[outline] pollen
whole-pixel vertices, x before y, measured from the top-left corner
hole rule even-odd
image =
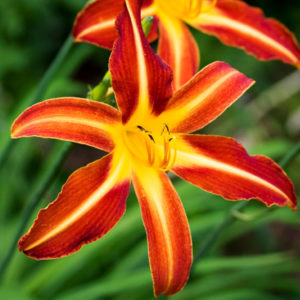
[[[139,125],[123,132],[123,138],[125,146],[130,154],[131,158],[136,162],[144,163],[151,167],[164,171],[170,170],[174,164],[176,159],[175,136],[171,135],[169,128],[167,124],[163,124],[160,132],[154,132]]]

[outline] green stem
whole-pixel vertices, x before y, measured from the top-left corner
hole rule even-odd
[[[24,210],[21,217],[21,222],[20,222],[13,239],[9,248],[0,265],[0,280],[3,275],[12,257],[15,252],[17,243],[19,238],[23,232],[32,213],[39,203],[46,191],[54,180],[59,170],[62,163],[65,159],[69,152],[73,144],[69,142],[62,143],[60,142],[52,151],[52,155],[48,160],[46,165],[43,169],[41,173],[42,179],[38,175],[35,185],[34,191],[30,200]]]
[[[250,201],[244,201],[239,203],[238,203],[232,207],[226,215],[223,220],[212,232],[208,238],[195,256],[195,261],[196,261],[205,256],[209,250],[226,227],[231,224],[236,220],[235,213],[236,212],[241,210],[245,208],[249,205]],[[298,142],[291,150],[291,151],[287,153],[285,157],[279,163],[281,167],[286,167],[300,152],[300,142]]]
[[[61,49],[53,61],[43,77],[40,82],[34,95],[28,104],[27,98],[24,99],[17,108],[15,112],[12,114],[13,118],[9,123],[12,123],[16,116],[26,108],[30,106],[41,99],[43,95],[46,91],[49,85],[59,68],[70,51],[72,47],[73,43],[73,37],[69,36],[64,43]],[[8,156],[15,144],[15,141],[11,139],[9,134],[9,130],[7,130],[8,134],[4,141],[2,139],[2,152],[0,155],[0,168],[2,167]]]
[[[297,157],[297,156],[300,152],[300,141],[296,144],[297,145],[290,150],[282,159],[279,163],[280,166],[284,168],[284,167],[288,166],[288,165],[293,159]]]

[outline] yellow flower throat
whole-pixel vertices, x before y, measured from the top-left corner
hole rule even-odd
[[[161,9],[165,13],[169,15],[172,15],[181,19],[195,18],[199,16],[201,12],[204,12],[212,8],[216,5],[217,0],[161,0],[155,0],[155,3],[158,9]]]
[[[137,163],[144,163],[151,167],[164,171],[171,169],[175,162],[176,158],[176,151],[175,147],[174,142],[175,137],[171,135],[167,124],[164,124],[162,129],[160,133],[156,134],[153,133],[142,126],[138,125],[123,132],[123,138],[125,145],[131,156],[133,160]]]

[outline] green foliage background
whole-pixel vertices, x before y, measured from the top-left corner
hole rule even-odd
[[[190,280],[183,291],[171,298],[176,299],[227,300],[300,300],[300,238],[300,214],[287,208],[268,210],[253,200],[250,206],[225,228],[214,244],[194,263]],[[123,299],[153,299],[152,284],[148,262],[145,234],[135,196],[131,193],[126,214],[113,230],[102,239],[84,247],[76,254],[57,260],[37,262],[18,252],[15,244],[12,259],[0,279],[0,300],[58,299],[62,300]],[[201,48],[201,67],[215,60],[224,60],[258,82],[247,94],[204,130],[204,133],[232,136],[242,142],[251,154],[266,154],[278,162],[300,139],[300,74],[292,67],[276,61],[262,63],[240,50],[224,46],[217,39],[192,30]],[[76,13],[84,6],[86,0],[0,0],[0,152],[9,135],[9,129],[14,117],[24,109],[20,104],[25,98],[30,103],[39,81],[69,33]],[[0,172],[0,260],[5,257],[14,237],[24,209],[40,185],[42,178],[53,166],[55,156],[64,146],[63,142],[31,138],[18,140]],[[87,44],[76,44],[68,55],[42,99],[61,96],[86,96],[88,85],[97,83],[106,71],[109,52]],[[189,219],[193,237],[195,257],[234,204],[200,190],[176,178],[173,181],[182,199]],[[71,152],[36,209],[23,232],[27,230],[39,210],[53,200],[72,171],[100,157],[102,153],[90,148],[76,145]],[[273,16],[286,24],[300,40],[300,4],[298,0],[280,1],[263,1],[253,0],[247,2],[263,8],[267,16]],[[296,193],[300,194],[300,155],[285,169],[296,185]]]

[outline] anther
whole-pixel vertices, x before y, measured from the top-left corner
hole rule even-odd
[[[151,132],[147,130],[143,127],[139,125],[136,127],[143,132],[147,132],[145,133]]]
[[[167,124],[163,124],[160,136],[154,134],[140,125],[135,126],[135,129],[129,130],[124,133],[124,141],[128,149],[134,157],[143,161],[147,161],[147,164],[152,167],[163,171],[167,171],[171,169],[175,162],[176,158],[176,149],[175,149],[172,141],[176,138],[176,136],[170,134],[170,130]],[[136,142],[138,145],[134,146]],[[172,146],[170,143],[172,142]]]
[[[169,135],[170,133],[170,131],[168,126],[165,122],[164,125],[164,126],[161,132],[161,136],[163,134],[166,129]]]
[[[148,134],[149,138],[155,143],[155,141],[152,135],[150,134]]]
[[[164,124],[166,129],[167,129],[168,134],[170,134],[170,131],[168,125],[166,123]]]

